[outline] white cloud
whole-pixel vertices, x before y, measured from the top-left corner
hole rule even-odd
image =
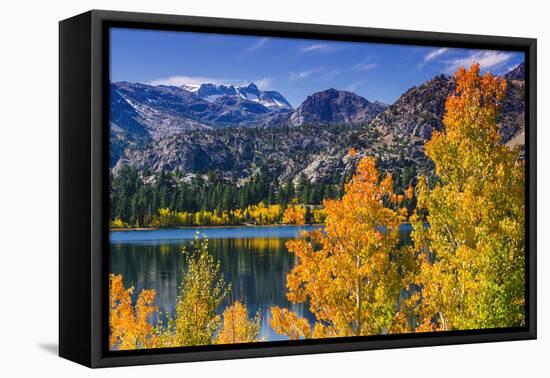
[[[327,44],[320,43],[318,44],[314,44],[306,46],[300,49],[300,52],[305,53],[305,52],[324,51],[329,51],[331,48],[331,46]]]
[[[263,48],[267,43],[269,39],[268,37],[263,37],[258,40],[245,49],[244,51],[248,53]]]
[[[221,84],[233,84],[237,82],[234,80],[230,80],[217,78],[198,76],[188,76],[181,75],[177,76],[172,76],[158,79],[148,82],[148,84],[153,85],[166,85],[170,86],[193,85],[206,83]]]
[[[259,89],[263,91],[267,90],[271,90],[273,87],[273,79],[269,77],[265,77],[267,78],[261,78],[253,81]]]
[[[318,67],[302,71],[296,72],[292,72],[289,77],[291,81],[296,81],[308,79],[313,79],[316,81],[330,81],[340,75],[342,73],[337,69],[329,70],[325,67]]]
[[[198,85],[207,83],[239,86],[243,86],[247,85],[251,82],[248,80],[227,79],[199,76],[189,76],[181,75],[179,76],[173,76],[150,81],[146,84],[153,85],[182,86],[183,85]],[[265,77],[251,81],[256,84],[259,89],[264,90],[270,90],[273,86],[273,79],[269,77]]]
[[[321,69],[312,69],[310,70],[306,70],[298,72],[292,72],[290,75],[290,80],[294,80],[293,81],[306,79],[312,76],[312,75],[321,71]]]
[[[482,69],[487,70],[497,68],[503,65],[513,57],[512,53],[497,51],[481,51],[472,53],[468,56],[452,60],[446,62],[447,66],[445,70],[448,73],[454,73],[458,68],[463,67],[468,69],[473,63],[479,63]]]
[[[514,64],[512,65],[507,66],[505,70],[506,70],[506,72],[512,71],[513,70],[519,66],[516,64]]]
[[[447,49],[449,48],[440,48],[431,51],[427,54],[424,57],[424,62],[426,63],[442,55],[449,50]]]
[[[335,78],[340,75],[340,71],[338,70],[331,70],[324,73],[320,76],[320,79],[323,81],[329,81]]]
[[[346,87],[346,90],[351,91],[353,91],[352,92],[365,85],[368,81],[367,79],[362,79],[364,80],[359,80],[350,84]]]
[[[359,71],[368,71],[373,69],[377,67],[378,65],[375,63],[359,63],[353,66],[353,68],[354,70]]]

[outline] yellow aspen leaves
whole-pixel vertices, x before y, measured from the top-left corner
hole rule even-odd
[[[422,288],[422,300],[419,304],[417,331],[473,329],[520,326],[524,324],[525,260],[524,238],[525,222],[525,167],[518,148],[510,149],[500,143],[499,129],[496,120],[506,88],[506,81],[487,73],[480,75],[480,67],[475,63],[468,71],[461,67],[455,75],[456,93],[447,99],[444,121],[445,131],[435,133],[426,144],[426,154],[435,164],[438,181],[431,187],[425,178],[419,179],[417,213],[413,235],[415,247],[420,256],[421,268],[416,281]]]
[[[158,313],[158,308],[153,305],[156,294],[154,290],[142,290],[139,295],[135,306],[132,305],[131,296],[133,292],[133,288],[125,289],[122,280],[122,275],[118,275],[110,274],[109,278],[110,300],[110,315],[109,320],[110,332],[109,343],[111,348],[116,348],[125,350],[130,349],[151,348],[155,346],[156,342],[156,338],[153,327],[150,321],[152,316]]]
[[[406,188],[403,193],[395,193],[392,175],[381,177],[373,157],[359,157],[353,147],[347,153],[357,164],[355,175],[345,185],[342,199],[324,200],[322,208],[308,208],[295,202],[285,207],[261,203],[228,212],[204,211],[189,213],[160,209],[154,220],[160,228],[168,225],[269,224],[281,221],[286,224],[305,225],[306,219],[325,223],[325,228],[299,232],[299,236],[286,242],[287,250],[295,256],[295,264],[286,277],[287,299],[294,304],[305,304],[314,316],[313,324],[289,309],[276,306],[270,308],[269,324],[275,332],[292,340],[401,333],[514,327],[525,325],[525,162],[520,157],[519,147],[510,148],[501,144],[497,119],[506,89],[506,81],[489,73],[481,74],[479,65],[475,64],[469,69],[460,68],[455,75],[456,89],[446,100],[443,131],[435,131],[425,145],[425,153],[435,166],[435,177],[419,177],[415,186]],[[174,316],[164,325],[153,326],[153,318],[158,317],[154,290],[141,290],[134,305],[132,301],[133,288],[125,288],[120,275],[110,275],[110,348],[126,349],[259,342],[260,314],[251,318],[244,303],[238,300],[221,310],[230,288],[220,272],[220,265],[208,252],[208,241],[197,235],[186,255],[186,267]],[[411,246],[401,246],[400,227],[409,219],[405,203],[417,204],[410,219],[413,227]],[[118,228],[127,226],[118,218],[111,225]]]
[[[270,324],[273,330],[279,334],[286,336],[291,340],[297,340],[311,337],[311,332],[310,325],[307,319],[300,317],[293,312],[287,309],[274,306],[271,309],[271,315]]]
[[[396,305],[400,291],[404,286],[404,269],[398,269],[398,261],[404,261],[399,255],[407,251],[398,251],[399,227],[405,218],[406,210],[398,207],[402,198],[394,194],[391,175],[380,179],[373,157],[360,159],[355,175],[345,188],[345,194],[341,200],[328,200],[324,201],[326,229],[302,232],[300,238],[287,242],[287,249],[298,257],[298,262],[287,276],[288,299],[294,303],[307,303],[317,320],[312,332],[304,319],[287,310],[276,307],[271,308],[271,323],[275,331],[291,338],[353,336],[385,333],[390,329],[397,312]],[[288,210],[288,218],[295,217],[293,210]]]
[[[260,322],[261,320],[259,311],[253,319],[248,319],[248,314],[247,307],[239,301],[237,301],[225,309],[222,316],[223,318],[222,326],[215,341],[218,344],[222,344],[243,343],[260,341],[259,338]]]
[[[173,321],[174,325],[175,342],[179,345],[191,346],[211,344],[214,337],[220,325],[221,320],[220,316],[216,311],[230,290],[230,286],[225,281],[220,271],[220,266],[208,252],[208,241],[196,234],[189,251],[185,251],[187,267],[176,304],[176,315]]]
[[[286,224],[304,225],[306,221],[306,210],[304,206],[298,205],[289,205],[285,210],[282,222]]]

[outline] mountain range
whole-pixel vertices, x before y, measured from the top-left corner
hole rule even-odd
[[[251,83],[246,86],[240,86],[206,83],[207,84],[193,85],[183,85],[182,88],[190,92],[195,93],[197,97],[212,103],[221,97],[227,96],[255,102],[260,104],[271,110],[290,110],[293,108],[290,104],[279,92],[273,91],[260,91],[254,83]]]
[[[301,175],[312,181],[337,182],[352,169],[356,160],[346,156],[347,148],[354,146],[363,154],[377,154],[381,167],[402,173],[410,167],[421,171],[430,169],[430,164],[423,153],[423,143],[430,137],[433,130],[442,130],[445,99],[454,92],[454,81],[451,77],[440,75],[406,91],[391,105],[368,100],[352,92],[329,89],[309,95],[295,110],[281,93],[273,91],[262,91],[253,83],[240,87],[207,83],[198,85],[170,86],[155,86],[137,83],[120,82],[111,84],[111,141],[110,164],[115,174],[126,164],[142,171],[179,170],[186,176],[211,171],[245,180],[256,172],[261,165],[267,165],[278,180],[294,180]],[[524,68],[522,64],[502,76],[508,81],[508,88],[499,120],[502,142],[512,145],[524,143]]]

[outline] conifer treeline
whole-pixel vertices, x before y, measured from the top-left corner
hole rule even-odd
[[[282,183],[270,176],[268,168],[264,165],[246,184],[238,185],[236,179],[226,179],[214,172],[210,172],[206,176],[196,175],[189,180],[184,180],[180,171],[171,172],[160,171],[153,176],[145,174],[141,175],[136,169],[126,166],[115,176],[110,176],[110,217],[121,225],[136,227],[145,227],[152,226],[161,209],[167,209],[173,212],[185,212],[189,213],[208,212],[219,215],[259,204],[270,205],[278,205],[284,210],[288,204],[297,202],[304,205],[320,205],[324,199],[341,198],[343,184],[312,183],[304,176],[300,176],[295,186],[290,180]]]

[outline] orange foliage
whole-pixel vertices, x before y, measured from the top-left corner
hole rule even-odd
[[[301,233],[301,238],[287,241],[287,249],[298,257],[299,262],[287,276],[288,299],[294,303],[308,303],[317,320],[313,332],[306,328],[303,319],[290,312],[275,307],[271,309],[273,327],[279,332],[292,338],[367,335],[391,331],[396,315],[396,303],[404,282],[397,265],[402,265],[404,272],[410,257],[405,250],[398,251],[399,227],[405,218],[406,210],[398,207],[403,198],[394,194],[391,175],[380,180],[374,158],[363,158],[359,162],[355,176],[345,187],[345,194],[341,200],[324,200],[326,216],[326,229]],[[393,209],[386,206],[392,203]]]
[[[304,225],[306,221],[306,211],[305,207],[298,205],[289,205],[285,210],[283,217],[283,223],[288,224]]]
[[[474,64],[469,71],[461,67],[455,75],[456,85],[456,94],[447,97],[443,122],[445,126],[444,131],[434,131],[431,138],[425,145],[426,155],[436,162],[436,174],[445,181],[465,181],[470,173],[491,169],[493,164],[502,158],[502,148],[498,148],[500,140],[499,129],[496,121],[506,89],[506,81],[487,73],[480,77],[480,64]],[[479,167],[481,162],[487,163],[486,167]]]
[[[525,323],[524,303],[525,283],[525,178],[524,161],[519,159],[519,148],[511,149],[501,144],[497,119],[506,88],[506,81],[489,73],[480,76],[480,65],[474,64],[468,71],[461,67],[455,75],[457,92],[447,98],[443,131],[435,133],[425,146],[427,155],[434,163],[439,181],[430,187],[425,178],[420,178],[417,186],[418,206],[413,235],[415,245],[420,257],[420,273],[416,281],[422,288],[422,301],[419,307],[418,319],[421,324],[416,331],[493,328],[519,326]],[[425,222],[429,222],[430,228],[425,227]]]
[[[110,329],[110,336],[109,341],[111,349],[116,349],[125,350],[132,349],[153,348],[157,346],[157,341],[152,324],[149,321],[152,316],[157,313],[158,309],[153,303],[155,298],[155,290],[142,290],[138,297],[135,307],[132,304],[131,295],[133,291],[133,287],[125,290],[122,280],[122,275],[118,275],[110,274],[109,278],[110,282],[110,315],[109,319]]]
[[[302,318],[287,309],[281,308],[275,306],[271,308],[271,317],[270,324],[274,331],[282,335],[286,336],[291,340],[297,340],[303,338],[309,338],[311,335],[310,325],[307,319]]]
[[[238,301],[225,309],[223,313],[223,323],[216,340],[217,345],[218,344],[245,343],[258,341],[258,338],[260,326],[260,313],[257,313],[253,319],[249,319],[246,305],[245,305]]]

